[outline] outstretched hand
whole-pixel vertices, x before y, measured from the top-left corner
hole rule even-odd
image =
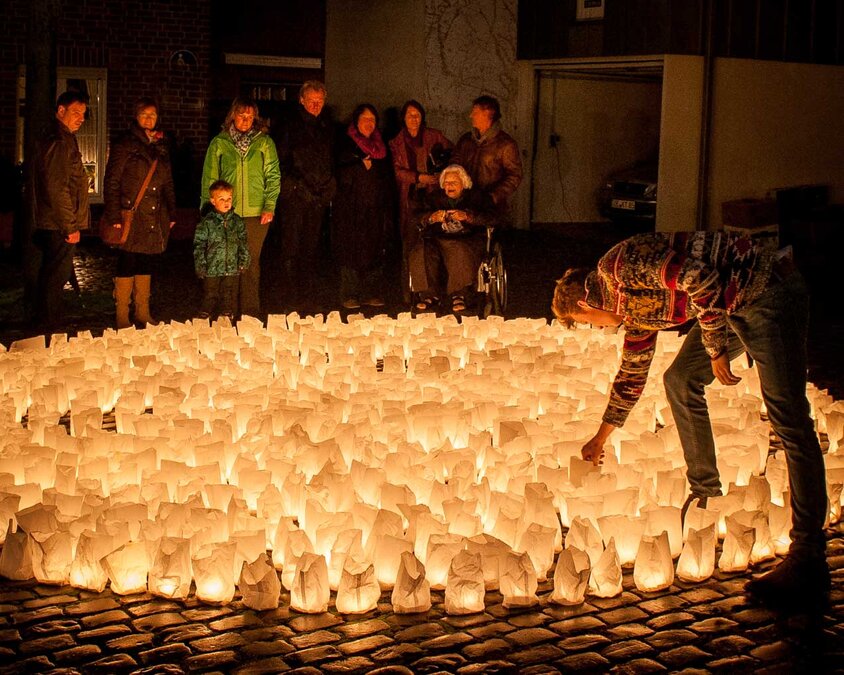
[[[711,360],[711,365],[713,373],[718,381],[722,384],[730,386],[735,385],[741,381],[741,377],[734,375],[731,370],[728,353],[726,351]]]

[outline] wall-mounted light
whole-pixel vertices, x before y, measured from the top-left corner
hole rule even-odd
[[[171,70],[190,70],[197,66],[197,59],[194,53],[189,50],[177,50],[170,56],[169,63]]]

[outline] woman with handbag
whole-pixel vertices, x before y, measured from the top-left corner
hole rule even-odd
[[[135,105],[133,121],[128,131],[112,145],[104,179],[104,225],[120,232],[119,252],[114,280],[114,295],[116,306],[116,327],[121,328],[130,326],[130,301],[134,306],[134,322],[143,325],[155,323],[150,313],[151,277],[161,255],[166,248],[170,230],[175,223],[175,200],[168,143],[158,126],[158,105],[152,98],[140,98]]]

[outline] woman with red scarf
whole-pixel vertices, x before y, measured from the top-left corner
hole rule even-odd
[[[359,105],[354,111],[351,122],[338,143],[337,155],[338,169],[337,176],[338,188],[332,220],[332,251],[335,261],[340,267],[340,291],[342,304],[347,309],[358,309],[362,303],[371,306],[383,306],[383,270],[385,253],[392,230],[393,179],[386,146],[378,129],[378,115],[375,107],[368,103]]]
[[[420,240],[419,230],[414,214],[415,199],[425,190],[437,191],[440,170],[448,163],[453,144],[441,131],[427,126],[424,107],[417,101],[411,99],[404,103],[400,112],[402,130],[389,143],[398,190],[400,224],[399,229],[402,246],[402,288],[404,301],[410,303],[409,275],[407,271],[409,254]]]

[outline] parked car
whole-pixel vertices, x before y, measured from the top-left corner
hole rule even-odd
[[[657,162],[644,162],[622,170],[609,176],[599,190],[599,210],[602,216],[615,220],[635,219],[640,220],[653,220],[656,214],[657,194]]]

